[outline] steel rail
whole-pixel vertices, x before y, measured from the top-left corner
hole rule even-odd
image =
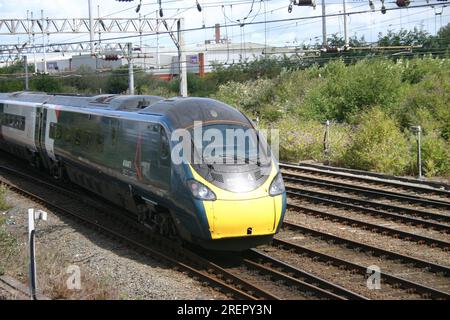
[[[243,263],[249,268],[256,270],[260,273],[268,275],[273,279],[284,282],[285,284],[290,286],[299,288],[306,293],[311,293],[314,295],[332,300],[347,300],[347,299],[338,295],[328,291],[316,286],[295,278],[285,274],[272,268],[253,261],[247,259],[243,259]]]
[[[256,261],[264,265],[268,265],[269,267],[273,267],[274,269],[281,270],[286,273],[290,276],[301,280],[302,281],[310,283],[315,286],[336,294],[347,299],[360,300],[369,300],[368,298],[324,279],[279,260],[261,252],[260,250],[256,249],[251,249],[243,255],[249,260]]]
[[[376,216],[394,220],[420,227],[438,230],[446,233],[450,233],[450,225],[443,224],[426,220],[419,219],[391,212],[377,210],[365,207],[363,207],[344,202],[333,200],[328,199],[321,197],[298,193],[294,193],[287,191],[287,194],[292,196],[306,199],[313,202],[329,204],[335,207],[339,207],[362,212],[366,213],[372,216]],[[328,194],[322,194],[326,196]]]
[[[368,187],[356,186],[345,183],[316,178],[300,176],[295,174],[287,173],[283,173],[283,178],[285,181],[298,182],[302,184],[307,184],[327,188],[327,189],[342,190],[346,192],[355,193],[377,198],[383,198],[418,204],[422,206],[431,206],[437,208],[442,208],[450,210],[450,202],[448,202],[437,200],[432,200],[420,197],[416,197],[395,192],[374,189]]]
[[[301,211],[307,214],[350,225],[359,227],[368,230],[372,232],[376,232],[389,235],[395,238],[400,238],[409,241],[415,241],[420,244],[426,244],[432,247],[440,247],[446,251],[450,249],[450,242],[445,241],[428,237],[421,235],[408,232],[396,229],[351,218],[306,207],[292,204],[288,203],[287,208],[297,211]]]
[[[450,216],[434,213],[426,211],[407,208],[386,204],[377,202],[339,195],[331,194],[312,190],[302,189],[295,187],[286,186],[286,189],[289,195],[290,194],[300,195],[304,194],[328,198],[329,199],[336,200],[344,202],[349,202],[363,206],[369,206],[374,208],[397,212],[403,212],[414,216],[418,216],[424,218],[432,219],[436,221],[450,223]]]
[[[316,165],[298,165],[283,163],[279,163],[280,168],[286,168],[299,171],[331,176],[373,184],[388,186],[395,188],[409,189],[417,192],[440,195],[450,198],[450,190],[440,189],[435,186],[431,186],[426,182],[418,180],[412,180],[408,179],[404,180],[400,177],[388,177],[385,175],[380,175],[370,172],[362,172],[349,170],[343,171],[339,171],[339,168],[328,167],[320,168]],[[373,177],[362,176],[361,174],[372,175]],[[417,185],[423,183],[428,186]],[[398,182],[392,179],[398,179]]]
[[[289,228],[303,233],[304,234],[323,239],[330,240],[334,242],[342,244],[353,249],[363,249],[372,255],[384,256],[393,260],[399,260],[409,264],[423,268],[431,272],[438,273],[442,273],[446,276],[450,276],[450,267],[423,260],[421,259],[387,250],[367,244],[333,235],[290,222],[284,221],[283,226],[285,228]]]
[[[336,266],[341,267],[360,274],[366,276],[368,271],[368,267],[351,262],[332,256],[306,248],[288,241],[282,240],[274,237],[273,245],[285,250],[293,250],[300,254],[304,254],[308,256]],[[444,299],[449,301],[450,297],[450,294],[409,280],[404,279],[382,271],[380,271],[381,279],[394,286],[398,285],[407,289],[411,289],[419,293],[426,298]]]

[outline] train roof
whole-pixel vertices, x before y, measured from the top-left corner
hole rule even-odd
[[[35,92],[17,92],[13,93],[0,93],[0,100],[19,101],[45,104],[43,103],[74,107],[115,111],[128,111],[135,115],[142,114],[146,115],[163,116],[169,119],[174,129],[181,128],[188,128],[193,127],[195,121],[202,121],[202,124],[213,123],[231,123],[238,124],[243,126],[252,127],[251,121],[242,113],[236,109],[226,104],[216,100],[208,98],[189,97],[185,98],[179,97],[167,99],[158,96],[138,95],[121,95],[107,94],[92,96],[68,95],[50,94]]]
[[[111,110],[128,111],[138,111],[166,98],[158,96],[142,95],[125,95],[107,94],[92,96],[71,95],[63,94],[49,94],[37,92],[15,92],[13,93],[0,93],[0,99],[28,102],[53,104],[84,108],[98,108]]]
[[[195,121],[202,121],[203,124],[212,123],[232,123],[250,127],[252,127],[250,120],[242,113],[236,109],[226,104],[216,100],[208,98],[189,97],[185,98],[178,97],[160,101],[138,112],[141,114],[160,115],[164,115],[171,121],[173,128],[188,128],[193,127]]]

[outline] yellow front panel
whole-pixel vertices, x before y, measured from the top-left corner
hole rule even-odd
[[[208,187],[216,194],[218,200],[212,201],[203,201],[204,206],[210,229],[212,239],[247,236],[247,229],[252,227],[252,232],[250,236],[274,234],[277,227],[280,221],[282,208],[282,195],[271,197],[268,192],[270,184],[277,173],[275,163],[272,163],[271,172],[267,180],[259,187],[252,191],[236,193],[221,189],[205,180],[190,166],[194,178]]]
[[[251,235],[265,235],[274,233],[276,224],[276,211],[274,198],[267,196],[265,197],[248,200],[233,201],[225,200],[217,200],[212,202],[213,212],[213,224],[211,234],[213,239],[228,237],[236,237],[247,236],[248,227],[252,230]]]

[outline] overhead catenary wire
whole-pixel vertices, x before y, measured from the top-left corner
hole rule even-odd
[[[278,23],[286,21],[298,21],[305,20],[318,19],[322,18],[322,15],[314,15],[316,16],[296,17],[290,18],[276,19],[265,21],[259,21],[247,22],[243,25],[258,25],[266,23]],[[142,35],[130,35],[126,36],[122,36],[105,38],[104,37],[103,42],[110,41],[127,39],[140,37]],[[199,27],[187,28],[179,31],[184,32],[188,32],[197,31],[205,29],[214,29],[216,26],[207,26],[203,27]],[[63,42],[48,44],[51,45],[66,45],[77,44],[90,43],[89,39],[84,41],[68,42]],[[435,6],[444,6],[446,3],[438,3],[434,4],[429,4],[410,6],[409,9],[421,8]],[[356,15],[373,12],[370,9],[368,10],[350,11],[345,14],[349,16],[352,15]],[[344,13],[339,12],[335,13],[327,14],[326,17],[338,17],[344,15]],[[397,7],[392,8],[387,8],[386,11],[394,11],[399,10],[404,8]],[[142,37],[150,37],[156,34],[152,33],[150,34],[143,34]],[[157,34],[170,34],[170,31],[162,31]],[[241,26],[243,24],[233,24],[228,26],[231,27]],[[33,48],[41,48],[44,46],[34,46]]]
[[[269,28],[269,30],[275,30],[280,28],[287,27],[290,25],[294,25],[293,21],[292,23],[287,23],[274,27]],[[314,23],[314,21],[310,21],[312,22],[302,22],[301,24],[297,22],[295,22],[296,25],[303,26],[310,23]],[[170,36],[167,34],[163,34],[160,36]],[[356,27],[353,29],[357,28],[358,30],[363,28],[359,27]],[[419,14],[417,13],[411,13],[410,15]],[[228,24],[226,24],[226,28],[228,31]],[[248,33],[253,33],[256,31],[254,30]],[[42,46],[35,46],[35,48],[39,48]],[[313,36],[312,37],[308,37],[310,38],[310,40],[315,37]],[[308,38],[302,38],[304,39],[302,40],[308,40]],[[187,44],[187,45],[196,44],[194,43],[189,43],[191,44]],[[7,50],[2,50],[5,52],[7,52]],[[332,33],[328,34],[330,35],[334,34]],[[80,43],[86,43],[84,41]],[[371,27],[367,27],[365,29],[369,28]],[[394,20],[396,19],[392,19],[390,20]],[[53,44],[49,44],[47,45],[51,45]],[[266,28],[266,24],[265,27],[263,28]],[[166,53],[168,53],[167,50]],[[420,11],[423,12],[425,11]],[[228,39],[228,34],[227,37]]]

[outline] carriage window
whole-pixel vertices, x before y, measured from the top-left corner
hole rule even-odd
[[[62,135],[61,133],[62,129],[60,125],[56,123],[52,122],[53,123],[50,123],[49,137],[52,139],[60,139]]]
[[[25,117],[23,116],[11,114],[4,113],[1,117],[1,120],[0,124],[8,127],[23,131],[25,130]]]

